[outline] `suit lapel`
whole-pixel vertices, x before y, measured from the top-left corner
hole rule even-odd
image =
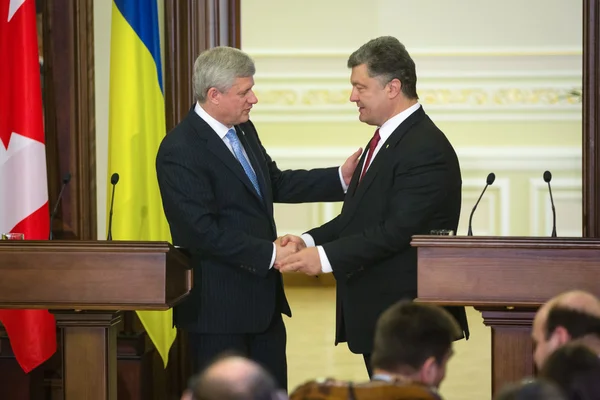
[[[380,168],[386,164],[386,160],[396,147],[401,140],[412,127],[425,116],[422,106],[419,109],[409,116],[406,120],[402,122],[384,143],[376,155],[371,161],[371,164],[360,183],[356,180],[354,190],[350,192],[351,196],[344,204],[343,217],[346,223],[351,219],[350,217],[355,213],[361,200],[375,179]],[[364,163],[364,153],[363,160],[360,164],[360,168],[358,172],[358,178],[362,170],[362,166]],[[354,181],[357,178],[356,170],[352,180]]]
[[[205,121],[201,118],[192,110],[190,113],[192,124],[201,137],[205,139],[207,143],[207,149],[211,152],[229,169],[235,174],[255,197],[264,205],[263,201],[258,195],[254,187],[239,162],[227,147],[223,141]]]

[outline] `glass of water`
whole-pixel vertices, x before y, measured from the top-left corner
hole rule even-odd
[[[1,240],[25,240],[24,234],[22,233],[2,233],[0,237],[1,237]]]
[[[441,235],[454,236],[454,230],[450,230],[441,229],[437,230],[432,230],[430,231],[430,235]]]

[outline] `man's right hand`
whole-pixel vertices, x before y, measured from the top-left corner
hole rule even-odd
[[[277,238],[275,242],[276,248],[276,256],[274,265],[278,265],[279,262],[288,256],[297,252],[302,249],[306,248],[306,245],[303,239],[298,236],[288,234],[282,237]]]
[[[281,244],[280,237],[275,241],[276,249],[276,255],[274,265],[277,266],[279,262],[284,259],[290,255],[295,253],[300,250],[298,244],[292,242],[288,243],[284,246]]]
[[[297,245],[299,250],[303,249],[307,247],[305,242],[304,241],[301,237],[294,235],[288,234],[286,235],[278,238],[276,242],[276,243],[279,242],[281,246],[285,246],[291,243],[293,243]]]

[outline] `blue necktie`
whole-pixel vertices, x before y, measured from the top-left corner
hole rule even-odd
[[[234,154],[237,159],[240,163],[245,172],[260,198],[262,199],[261,193],[256,175],[251,167],[249,162],[244,155],[242,145],[235,131],[236,130],[232,128],[227,132],[226,136],[232,146]]]

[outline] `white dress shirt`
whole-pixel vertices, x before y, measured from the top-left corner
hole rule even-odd
[[[194,110],[217,134],[235,157],[232,145],[229,140],[226,136],[228,132],[231,128],[226,126],[212,117],[197,103],[196,104]],[[338,171],[341,183],[344,193],[347,191],[348,187],[345,183],[342,173],[341,166]],[[269,269],[273,267],[276,257],[276,246],[273,242],[273,253],[271,261],[269,267]],[[242,151],[248,162],[248,163],[255,173],[256,174],[254,170],[246,152],[242,145]]]
[[[380,140],[374,151],[369,165],[363,165],[363,170],[368,169],[373,162],[379,151],[391,135],[398,127],[405,120],[416,111],[419,109],[420,105],[421,104],[417,103],[386,121],[379,129]],[[322,246],[317,246],[319,256],[321,263],[322,273],[331,273],[333,270],[326,254]],[[315,247],[315,242],[311,235],[304,233],[301,237],[304,241],[307,247]],[[368,148],[365,157],[365,163],[368,156]]]

